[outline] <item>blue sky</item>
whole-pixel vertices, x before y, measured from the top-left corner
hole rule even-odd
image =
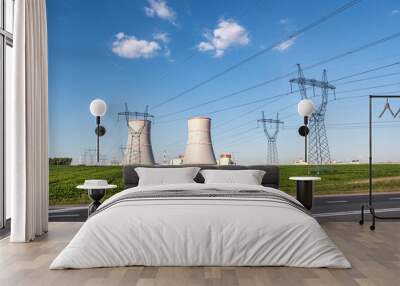
[[[164,149],[169,159],[183,153],[186,140],[186,118],[272,96],[289,91],[288,77],[238,95],[179,114],[173,113],[296,70],[297,63],[307,66],[393,34],[400,31],[400,2],[393,0],[378,1],[365,0],[346,11],[296,38],[281,45],[217,79],[162,106],[157,105],[247,57],[282,39],[347,2],[343,1],[281,1],[253,0],[249,1],[115,0],[80,1],[76,0],[51,0],[47,2],[49,49],[49,86],[50,156],[72,156],[76,162],[85,149],[95,147],[94,119],[89,112],[89,103],[96,98],[103,98],[108,104],[108,111],[102,122],[108,132],[101,140],[101,150],[110,159],[122,157],[120,147],[126,143],[127,133],[125,122],[117,118],[117,112],[122,111],[126,101],[132,111],[143,111],[147,104],[155,118],[152,133],[153,150],[157,160],[161,162]],[[275,117],[278,110],[285,123],[278,137],[279,161],[286,163],[303,158],[303,141],[296,131],[302,120],[296,113],[296,104],[301,98],[297,92],[270,103],[263,102],[212,114],[212,131],[215,153],[232,152],[240,164],[264,163],[266,159],[266,142],[262,129],[256,126],[262,110],[270,117]],[[337,81],[337,100],[329,103],[326,119],[327,129],[332,158],[339,161],[357,159],[366,161],[368,144],[367,123],[367,98],[339,99],[346,97],[396,91],[400,94],[400,64],[353,78],[356,82]],[[325,67],[330,80],[400,61],[400,36],[389,41],[305,71],[305,76],[319,79]],[[376,118],[385,102],[378,102],[374,116],[377,122],[375,152],[378,161],[400,161],[398,149],[400,118]],[[400,100],[391,104],[396,111],[400,106]],[[369,90],[368,87],[389,85]]]

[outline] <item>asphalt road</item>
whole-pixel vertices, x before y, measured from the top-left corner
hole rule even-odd
[[[323,196],[314,198],[314,205],[312,211],[313,215],[320,221],[358,221],[360,218],[360,209],[362,204],[368,203],[368,195],[346,195],[344,196]],[[395,216],[400,217],[400,193],[389,193],[385,194],[373,194],[373,206],[375,207],[376,213],[382,216]],[[369,220],[370,216],[368,214],[365,219]],[[370,213],[367,209],[365,213]]]
[[[368,202],[368,195],[341,195],[339,196],[327,196],[315,197],[312,212],[315,217],[320,221],[358,221],[360,217],[360,206],[364,203]],[[396,216],[400,217],[400,193],[389,193],[387,194],[375,194],[373,198],[373,204],[378,214],[384,216]],[[73,208],[54,208],[49,210],[49,221],[85,221],[87,218],[87,207],[75,207]],[[366,220],[369,220],[370,216],[366,215]]]

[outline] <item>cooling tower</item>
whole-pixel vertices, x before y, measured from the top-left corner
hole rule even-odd
[[[151,143],[150,133],[151,129],[151,121],[142,119],[130,119],[128,123],[128,140],[124,154],[124,157],[122,162],[124,165],[131,164],[137,164],[154,165],[155,162],[154,159]]]
[[[185,164],[216,164],[216,161],[212,145],[211,138],[210,129],[211,123],[211,119],[206,117],[193,117],[188,120],[188,139],[183,162]]]

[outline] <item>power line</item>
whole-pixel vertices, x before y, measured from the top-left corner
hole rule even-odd
[[[219,109],[204,113],[204,115],[211,115],[223,112],[230,110],[239,108],[268,100],[268,104],[276,101],[280,99],[281,97],[290,95],[293,93],[291,92],[285,92],[287,93],[278,94],[268,98],[260,99],[253,101],[241,104],[239,104]],[[398,85],[400,84],[400,82],[395,82],[397,83],[393,83],[387,84],[374,86],[356,89],[341,91],[336,94],[340,94],[354,92],[373,89],[391,86]],[[297,93],[300,90],[296,90]]]
[[[160,103],[153,106],[153,109],[158,108],[178,98],[191,92],[212,81],[234,70],[258,57],[271,50],[277,46],[288,41],[298,37],[298,36],[332,18],[361,2],[361,0],[353,0],[340,7],[319,19],[304,27],[298,30],[287,37],[274,43],[269,46],[246,58],[218,73],[213,75],[210,77],[181,92],[165,100]]]
[[[364,88],[349,90],[347,90],[339,92],[339,94],[365,90],[396,85],[400,84],[400,82],[396,82],[398,83],[393,83],[375,86]],[[374,77],[370,77],[357,80],[353,82],[359,82],[373,79],[377,78],[381,78],[386,76],[400,74],[400,72],[396,72],[398,73],[392,73],[384,75]],[[256,101],[249,102],[249,104],[258,103],[259,101],[266,100],[275,99],[276,97],[280,97],[288,95],[293,93],[282,93],[284,94],[282,94],[276,95],[265,99],[261,99]],[[374,68],[357,74],[363,74],[377,70],[378,70],[378,68]],[[220,110],[214,111],[211,113],[214,114],[220,112],[225,111],[230,108],[228,107]],[[246,112],[245,114],[250,113],[251,113],[262,108],[261,106]],[[351,82],[343,82],[345,83],[340,83],[336,85],[338,86],[350,83]],[[333,80],[332,82],[337,81],[344,79],[344,77],[342,78]],[[390,64],[392,65],[386,65],[385,67],[393,66],[395,64]],[[236,106],[232,106],[232,108],[237,108],[238,105],[234,105]],[[350,75],[345,78],[353,77],[353,75]],[[292,92],[294,93],[299,91],[300,90],[296,90]],[[270,104],[271,102],[269,101],[265,104]],[[395,63],[400,65],[400,62]],[[283,108],[287,110],[288,107]],[[248,105],[247,103],[242,106]],[[289,105],[290,108],[293,105]],[[277,111],[281,113],[281,110]],[[311,88],[306,88],[309,89]],[[210,113],[205,113],[208,114]]]
[[[337,98],[335,101],[339,101],[348,100],[359,98],[365,98],[368,96],[364,95],[359,95],[355,96],[350,96]],[[230,140],[233,136],[233,138],[239,137],[237,136],[242,135],[256,129],[257,128],[251,128],[244,131],[237,132],[229,136]],[[213,138],[222,136],[223,135],[233,130],[234,129],[228,129],[224,131],[216,133],[213,137]],[[290,104],[278,110],[277,112],[281,112],[289,108],[295,107],[297,105],[295,104]],[[237,131],[237,128],[243,127],[250,124],[254,122],[253,118],[251,121],[245,122],[245,123],[235,127],[235,131]],[[389,91],[383,92],[383,94],[387,94],[400,93],[399,89],[394,91]],[[361,89],[353,90],[349,91],[345,91],[339,94],[347,93],[357,91],[364,90],[367,88],[363,88]],[[295,112],[289,115],[282,118],[283,119],[287,119],[296,116]],[[395,83],[397,84],[390,84],[371,87],[369,88],[378,88],[378,87],[394,85],[398,84],[400,83]],[[270,113],[272,114],[276,112],[275,111]],[[215,129],[213,129],[213,134],[215,131]],[[330,102],[334,101],[335,100],[330,100]],[[283,129],[287,129],[286,127]]]
[[[400,61],[398,61],[393,63],[372,68],[359,72],[351,74],[333,80],[330,82],[335,82],[340,81],[362,75],[398,65],[400,64]],[[283,94],[279,94],[272,97],[262,99],[267,102],[262,105],[247,111],[242,114],[244,115],[251,114],[254,112],[271,103],[270,100],[280,96]],[[356,80],[358,82],[368,80],[375,78],[381,78],[387,76],[393,75],[398,73],[391,73],[389,74],[381,75],[373,77],[369,77]],[[158,122],[162,124],[165,123],[169,123],[178,121],[182,121],[187,119],[186,117],[182,117],[171,120]],[[239,116],[231,120],[228,120],[217,126],[219,127],[231,124],[232,121],[238,118],[243,118],[243,116]],[[335,99],[338,101],[363,97],[366,97],[363,95],[359,96],[355,96],[340,98]],[[297,104],[290,104],[278,110],[277,112],[281,112],[286,110],[295,106]],[[254,122],[253,119],[252,119],[236,127],[241,127],[247,125]],[[225,131],[217,133],[217,137],[223,134],[228,133],[234,129],[228,129]],[[352,92],[364,90],[364,88],[361,89],[339,92],[339,94]],[[389,86],[394,84],[390,84],[388,85],[383,85],[370,87],[366,89]],[[336,85],[342,85],[350,83],[349,81],[347,82],[340,83]],[[290,118],[296,114],[291,114],[290,116],[282,118],[285,119]],[[238,104],[233,107],[238,109]],[[257,103],[262,100],[258,100],[254,102]],[[286,93],[284,95],[288,95],[292,93]],[[297,90],[292,92],[294,93],[299,91]],[[224,111],[229,110],[227,107]],[[216,129],[214,126],[213,133]],[[213,112],[217,113],[218,110]],[[219,112],[223,112],[220,109]],[[271,112],[272,115],[275,112]],[[396,93],[397,91],[391,92]],[[273,102],[277,100],[271,101]]]
[[[333,102],[333,103],[338,101],[349,100],[357,99],[366,98],[369,96],[364,94],[363,95],[351,96],[344,97],[338,98],[335,100],[331,100],[328,102]],[[382,92],[382,95],[385,94],[387,95],[395,93],[400,93],[400,90],[393,90],[395,91],[390,91]],[[282,119],[286,119],[294,116],[298,114],[294,113],[293,113],[288,116],[287,116]],[[400,84],[400,83],[395,83],[397,84],[389,84],[385,86],[397,85]],[[383,86],[377,86],[375,87],[370,87],[371,89],[381,87]],[[352,91],[348,91],[344,92],[339,94],[348,93],[349,93]],[[365,89],[363,87],[362,89],[356,90],[357,91],[361,91]],[[296,104],[292,106],[294,107]]]
[[[192,51],[192,53],[186,57],[181,61],[178,62],[175,66],[175,68],[177,68],[183,64],[187,63],[189,61],[195,57],[198,53],[196,51]],[[166,72],[157,80],[160,81],[166,78],[171,74],[171,70],[170,70]]]
[[[331,81],[329,82],[334,82],[339,81],[350,78],[365,74],[383,69],[384,69],[395,66],[400,64],[400,61],[394,63],[386,65],[380,66],[360,72],[345,76]],[[364,78],[337,84],[335,85],[338,86],[343,85],[351,83],[363,81],[373,79],[382,78],[388,76],[396,75],[400,73],[397,72],[395,73],[391,73],[374,77]],[[256,108],[247,111],[242,114],[243,115],[251,114],[253,112],[262,109],[262,107],[264,107],[269,104],[268,102]],[[224,121],[222,124],[218,124],[217,127],[223,126],[227,124],[228,123],[229,124],[234,120],[242,117],[236,117],[233,119]],[[285,109],[286,109],[293,106],[294,105],[290,105],[284,108]],[[253,120],[252,120],[248,122],[253,122]],[[294,93],[298,91],[293,91]]]
[[[203,114],[207,115],[211,115],[227,111],[244,107],[249,105],[253,105],[257,103],[263,102],[267,101],[263,105],[256,108],[248,111],[243,114],[249,114],[257,110],[261,109],[264,105],[270,104],[279,100],[283,97],[291,95],[294,93],[299,92],[299,90],[296,90],[292,92],[287,92],[278,94],[265,98],[259,99],[252,101],[234,105],[211,111]],[[364,74],[378,70],[384,67],[388,68],[393,66],[396,64],[400,64],[400,62],[396,62],[396,63],[379,67],[377,68],[370,69],[366,71],[360,72],[333,80],[330,82],[334,82],[353,77],[356,75]],[[393,83],[375,86],[358,89],[348,90],[343,91],[338,93],[340,94],[371,89],[379,88],[384,87],[400,84],[400,82],[396,82],[398,83]],[[359,79],[352,82],[359,82],[377,78],[399,74],[399,72],[393,73],[378,76]],[[176,122],[177,121],[185,120],[187,117],[183,117],[170,120],[158,122],[159,124]],[[351,82],[345,82],[336,85],[338,86],[350,83]]]
[[[338,98],[335,100],[330,100],[330,102],[336,101],[340,101],[358,98],[366,98],[369,96],[365,95],[359,95],[355,96],[350,96]],[[295,104],[293,105],[289,105],[283,108],[273,112],[270,113],[272,114],[277,112],[281,113],[284,110],[289,108],[290,107],[294,107],[297,105]],[[382,94],[388,94],[399,93],[400,91],[400,90],[393,90],[395,91],[390,91],[382,92]],[[296,115],[296,113],[293,113],[288,116],[282,118],[282,120],[285,119],[292,117]],[[241,132],[237,132],[232,135],[230,135],[230,138],[235,137],[241,134]],[[285,127],[282,129],[285,130],[289,128]],[[251,129],[247,130],[246,131],[246,132],[250,130]],[[252,121],[253,122],[254,122],[253,118]],[[242,125],[245,126],[246,124]]]
[[[396,62],[389,64],[381,66],[364,71],[349,75],[341,77],[341,78],[336,79],[330,82],[342,81],[340,80],[342,80],[351,78],[368,73],[379,70],[384,69],[395,66],[400,64],[400,61],[396,61]]]
[[[297,71],[293,71],[261,82],[256,84],[225,95],[196,105],[173,112],[158,116],[158,118],[162,118],[167,117],[188,111],[207,105],[213,103],[220,101],[225,99],[251,90],[256,89],[276,81],[284,79],[288,77],[297,73]],[[368,43],[340,54],[333,56],[310,65],[304,67],[303,70],[308,70],[319,66],[342,58],[356,53],[372,47],[394,39],[400,36],[400,32],[393,34],[377,40]],[[397,62],[379,67],[357,74],[350,75],[354,77],[370,72],[382,69],[391,67],[400,64],[398,61]],[[350,78],[350,76],[346,76],[334,81]]]
[[[248,129],[247,129],[243,131],[233,134],[235,135],[229,136],[229,139],[237,137],[250,132],[254,130],[259,129],[258,127],[253,127]],[[213,136],[213,140],[214,142],[214,137],[215,137],[217,136]],[[254,124],[254,119],[253,122]],[[218,143],[218,140],[217,141]]]
[[[305,68],[302,70],[311,69],[315,67],[344,57],[361,51],[380,44],[394,39],[400,36],[400,31],[396,33],[392,34],[383,38],[376,40],[367,44],[354,49],[349,51],[327,59],[305,67]]]
[[[342,91],[338,94],[341,94],[355,92],[366,90],[374,89],[379,88],[391,86],[400,85],[400,82],[394,82],[396,83],[392,83],[386,84],[373,86],[362,88],[355,89]]]
[[[339,101],[352,99],[359,98],[366,98],[369,96],[367,95],[359,95],[357,96],[352,96],[342,97],[337,99],[334,101]],[[246,136],[245,138],[239,138],[239,140],[234,140],[232,144],[227,145],[230,146],[241,141],[243,141],[242,139],[246,139],[244,141],[248,141],[249,139],[253,139],[253,137],[255,136],[251,137]],[[338,124],[338,122],[335,127],[334,124],[327,124],[327,128],[328,126],[330,130],[331,129],[341,128],[342,124],[342,123]],[[393,90],[395,91],[390,91],[380,92],[383,94],[387,95],[389,94],[400,93],[400,90]],[[378,124],[377,123],[381,124],[384,123],[398,123],[394,121],[376,121],[372,123],[374,124]],[[395,125],[397,126],[376,126],[373,128],[387,128],[400,127],[400,125]],[[296,129],[299,127],[297,126],[284,126],[286,127],[282,130],[287,130]],[[241,132],[239,132],[230,136],[229,138],[233,138],[232,137],[236,138]],[[352,129],[357,129],[357,126],[347,126],[346,128]],[[295,116],[297,114],[295,113],[294,113],[289,116],[285,117],[284,119]],[[353,125],[358,124],[363,124],[360,122],[358,123],[352,123]],[[349,125],[351,123],[344,123],[345,125]],[[282,112],[281,108],[278,112]],[[250,130],[251,129],[247,130],[246,131],[246,132]],[[362,127],[360,126],[360,128],[364,128]],[[217,144],[219,144],[218,142],[217,140]],[[368,126],[364,127],[367,128]],[[254,120],[251,121],[254,122]]]
[[[381,75],[365,78],[361,79],[353,80],[341,83],[336,85],[337,86],[345,85],[349,84],[363,81],[370,80],[378,79],[392,76],[400,74],[400,72],[395,72],[393,73],[389,73]]]
[[[225,148],[244,141],[245,142],[254,139],[254,136],[239,137],[242,135],[258,129],[259,128],[253,127],[239,132],[232,134],[234,135],[229,135],[229,139],[236,139],[236,140],[225,142],[229,144],[228,145],[221,143],[225,141],[223,140],[222,142],[218,140],[214,141],[216,146],[223,144]],[[357,126],[365,123],[363,122],[351,122],[347,123],[341,123],[327,124],[328,129],[353,129],[366,128],[369,126]],[[359,95],[357,96],[350,96],[338,98],[337,97],[336,101],[340,101],[358,98],[367,98],[367,95]],[[283,128],[283,131],[288,130],[296,130],[299,126],[289,125]],[[372,124],[379,124],[394,123],[398,123],[394,121],[376,121]],[[400,90],[396,90],[394,91],[387,91],[381,93],[386,94],[400,93]],[[400,126],[376,126],[373,128],[387,128],[400,127]],[[213,138],[218,137],[228,132],[220,132],[212,136]],[[290,107],[292,107],[295,105],[289,105],[277,111],[280,112]],[[286,118],[291,117],[297,115],[294,113],[289,116],[285,117]],[[249,124],[244,124],[236,127],[241,127]],[[262,138],[261,134],[257,134],[260,139]],[[252,118],[251,123],[254,123],[254,120]],[[227,130],[231,131],[232,129]]]
[[[338,129],[342,130],[347,129],[364,129],[369,127],[367,121],[366,125],[362,125],[362,123],[354,123],[348,122],[350,123],[343,123],[327,124],[327,128],[332,129]],[[248,136],[240,138],[231,142],[228,141],[226,145],[224,143],[224,148],[234,145],[238,143],[241,143],[253,140],[256,138],[261,140],[263,137],[263,135],[257,133],[256,136]],[[385,124],[391,123],[389,121],[385,122],[374,121],[373,124],[380,124],[382,125],[374,126],[374,128],[382,129],[391,128],[400,128],[400,125],[397,124],[393,126],[391,125],[389,126]],[[297,130],[299,126],[288,126],[284,128],[283,127],[283,131],[293,130]],[[217,142],[215,145],[220,144],[222,144]],[[399,122],[395,122],[391,121],[394,123],[398,123]]]

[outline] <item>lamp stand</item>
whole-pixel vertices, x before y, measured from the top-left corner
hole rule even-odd
[[[97,136],[97,162],[99,165],[99,139],[100,137],[99,132],[96,132]],[[100,129],[100,116],[96,116],[97,131],[98,130]]]
[[[308,156],[307,152],[308,154],[307,149],[307,137],[308,133],[307,135],[308,132],[306,132],[304,137],[305,139],[305,153],[304,157],[305,159],[305,163],[309,162],[308,161],[307,154]],[[308,123],[308,117],[304,117],[304,124],[306,127],[307,129]]]

